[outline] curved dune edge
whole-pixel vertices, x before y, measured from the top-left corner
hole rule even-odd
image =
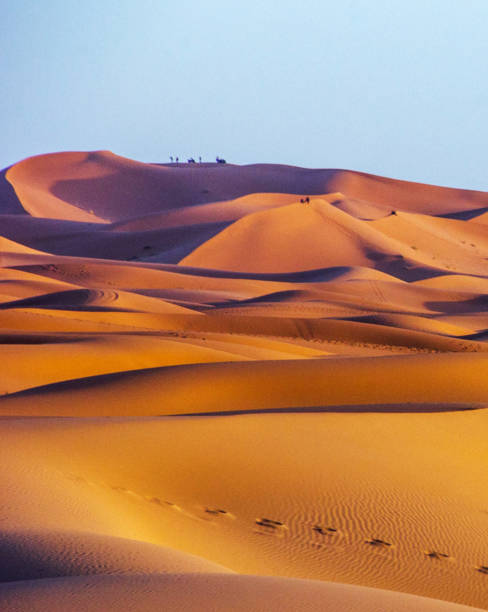
[[[481,609],[411,595],[355,586],[304,580],[256,576],[192,575],[191,574],[158,576],[103,576],[75,577],[21,582],[0,586],[0,603],[5,612],[49,609],[106,611],[126,609],[148,612],[152,610],[198,610],[212,612],[262,610],[281,612],[319,611],[340,612],[347,610],[358,612],[416,612],[420,610],[427,612],[480,612]]]
[[[146,214],[157,211],[156,205],[161,208],[161,199],[178,204],[197,204],[239,197],[252,193],[265,192],[297,193],[306,194],[342,193],[350,197],[396,208],[427,213],[440,208],[444,214],[487,207],[486,193],[441,187],[390,179],[347,170],[313,170],[268,164],[259,164],[241,167],[235,166],[217,167],[213,164],[205,164],[205,181],[199,180],[203,168],[182,164],[178,166],[146,164],[118,156],[108,151],[56,153],[32,157],[15,164],[7,170],[6,176],[26,210],[35,216],[99,221],[112,218],[115,213],[119,219],[134,217],[132,203],[137,202],[139,211]]]
[[[21,531],[0,531],[0,585],[7,582],[97,574],[145,574],[211,572],[225,573],[231,571],[224,567],[201,558],[169,548],[128,539],[85,532],[54,530],[38,531],[29,529]]]
[[[290,360],[282,361],[223,363],[174,366],[122,373],[108,374],[57,383],[31,389],[0,398],[0,415],[86,416],[171,415],[177,414],[252,411],[333,406],[370,405],[407,404],[421,404],[474,405],[486,403],[488,395],[488,356],[480,353],[381,357],[373,360],[367,358]],[[220,381],[218,387],[211,383],[216,380]]]

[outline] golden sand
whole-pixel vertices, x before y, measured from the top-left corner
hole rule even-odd
[[[35,156],[11,167],[0,185],[0,427],[2,436],[0,470],[0,609],[5,610],[216,610],[406,612],[488,610],[488,442],[488,313],[488,194],[409,183],[349,171],[313,170],[274,165],[144,164],[103,152]]]

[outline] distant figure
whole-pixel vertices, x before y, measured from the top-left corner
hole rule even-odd
[[[221,164],[225,164],[226,162],[226,160],[217,156],[216,158],[216,162]]]
[[[301,198],[300,201],[302,203],[308,203],[310,202],[310,198],[308,196],[304,198]]]
[[[190,163],[195,163],[195,159],[193,157],[191,158],[190,158],[187,160],[189,164]]]
[[[170,156],[170,161],[172,164],[174,160],[173,156]]]
[[[305,199],[306,204],[307,203],[310,203],[310,198],[307,196]]]
[[[175,160],[178,165],[179,159],[177,156]]]
[[[199,156],[199,163],[202,163],[202,158],[203,157]]]

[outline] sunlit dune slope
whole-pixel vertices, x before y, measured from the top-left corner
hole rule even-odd
[[[488,356],[484,354],[450,354],[430,356],[398,356],[373,359],[366,358],[326,360],[318,359],[216,364],[179,366],[76,379],[0,398],[0,415],[67,416],[118,416],[253,411],[293,409],[297,410],[320,409],[337,411],[362,410],[362,406],[378,407],[379,411],[409,411],[411,404],[439,404],[442,409],[448,409],[450,404],[477,405],[486,401],[488,394]],[[218,386],[211,385],[214,380],[219,380]],[[147,397],[150,393],[152,402],[148,403]]]
[[[296,204],[247,216],[205,243],[181,261],[183,265],[249,272],[293,272],[347,264],[360,266],[371,265],[374,260],[393,253],[395,245],[365,224],[323,200],[313,200],[310,205]]]
[[[46,154],[15,163],[0,174],[0,604],[1,610],[191,610],[413,612],[488,609],[488,497],[486,484],[488,407],[488,194],[412,183],[345,170],[317,170],[269,164],[147,164],[99,151]]]
[[[486,605],[486,544],[483,534],[486,527],[485,444],[487,409],[468,411],[452,408],[447,412],[374,413],[330,414],[260,414],[219,417],[177,417],[158,419],[5,419],[1,422],[4,478],[1,511],[11,530],[8,540],[16,550],[31,550],[33,559],[50,558],[54,570],[75,573],[74,567],[91,567],[106,546],[107,561],[95,573],[126,573],[142,562],[143,548],[135,544],[131,556],[128,540],[139,540],[182,550],[208,559],[240,573],[267,574],[338,581],[404,592],[480,606]],[[102,535],[126,539],[119,544],[70,533],[87,529]],[[36,500],[36,504],[24,504],[27,490]],[[154,573],[155,554],[145,561]],[[33,521],[41,534],[29,536]],[[169,567],[160,561],[163,572]]]

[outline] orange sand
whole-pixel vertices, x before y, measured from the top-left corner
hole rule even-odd
[[[0,357],[0,428],[2,437],[0,471],[0,609],[5,610],[313,610],[375,612],[488,610],[488,491],[486,484],[488,405],[488,194],[409,183],[342,170],[312,170],[276,165],[144,164],[106,152],[48,154],[24,160],[0,174]]]

